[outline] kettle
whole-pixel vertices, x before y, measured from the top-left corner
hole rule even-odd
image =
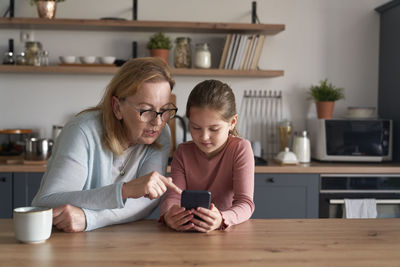
[[[293,142],[293,151],[296,155],[300,163],[309,163],[311,158],[310,153],[310,141],[305,130],[300,135],[296,135]]]

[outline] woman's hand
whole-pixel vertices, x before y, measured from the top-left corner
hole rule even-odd
[[[130,198],[139,198],[143,196],[151,199],[155,199],[161,197],[169,188],[179,194],[183,191],[172,182],[172,178],[167,178],[155,171],[154,171],[146,175],[135,179],[134,179],[129,182],[125,183],[122,187],[122,195],[123,199]]]
[[[164,220],[167,225],[168,226],[173,229],[179,231],[186,231],[192,229],[194,225],[189,221],[194,218],[190,210],[185,210],[185,208],[178,205],[173,205],[164,215]]]
[[[55,225],[57,229],[67,232],[81,232],[85,230],[86,226],[86,218],[85,214],[82,209],[71,205],[67,205],[61,206],[53,209],[53,225]]]
[[[194,215],[196,215],[202,219],[203,221],[194,218],[190,221],[194,224],[193,229],[194,229],[200,232],[209,232],[214,230],[220,228],[222,221],[222,216],[220,212],[215,206],[212,202],[210,209],[208,209],[200,207],[192,211]]]

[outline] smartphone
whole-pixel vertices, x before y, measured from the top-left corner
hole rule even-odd
[[[185,190],[182,192],[181,199],[181,207],[185,207],[186,210],[192,209],[196,209],[197,207],[201,207],[209,209],[210,208],[211,198],[211,192],[204,190]],[[195,216],[196,219],[201,219],[197,216]]]

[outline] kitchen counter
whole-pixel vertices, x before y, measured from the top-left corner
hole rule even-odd
[[[320,219],[250,220],[242,224],[231,227],[228,231],[214,231],[208,234],[191,232],[185,233],[173,231],[153,220],[142,221],[107,227],[90,232],[78,233],[64,233],[54,229],[50,239],[40,244],[20,244],[14,239],[12,219],[0,219],[0,261],[2,266],[117,266],[130,266],[134,265],[145,266],[186,266],[190,265],[219,266],[367,266],[397,266],[400,261],[400,219]]]
[[[334,163],[312,162],[306,165],[302,164],[296,165],[281,165],[274,161],[269,161],[267,166],[255,166],[255,173],[272,173],[276,174],[281,173],[291,173],[296,174],[303,173],[326,174],[324,173],[337,174],[343,173],[348,174],[354,173],[361,174],[400,174],[400,163]],[[46,164],[25,164],[21,161],[16,161],[12,164],[6,164],[6,161],[0,159],[0,172],[45,172],[46,168]],[[168,171],[170,171],[170,167],[168,167]]]

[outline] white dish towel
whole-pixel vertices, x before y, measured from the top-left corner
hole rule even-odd
[[[344,199],[345,205],[345,218],[377,218],[377,214],[376,199]]]

